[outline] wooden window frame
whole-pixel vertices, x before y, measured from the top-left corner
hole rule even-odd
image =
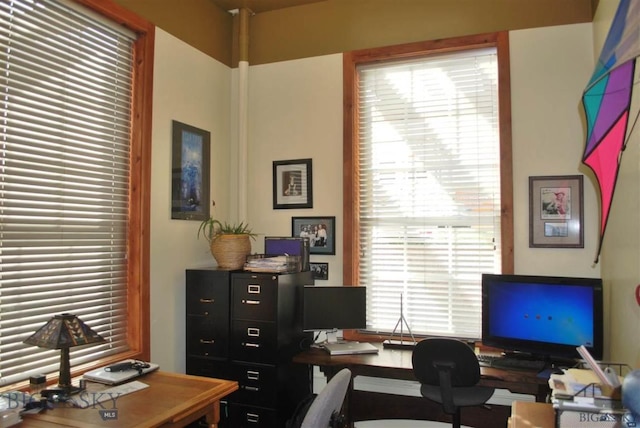
[[[358,206],[352,202],[359,200],[358,184],[359,174],[357,162],[358,156],[358,124],[359,120],[358,103],[358,85],[357,66],[385,61],[402,60],[442,53],[485,47],[496,47],[498,54],[499,117],[501,176],[501,225],[502,247],[502,273],[513,273],[514,261],[512,156],[510,73],[509,40],[507,31],[445,39],[412,43],[400,45],[347,52],[343,54],[343,222],[343,284],[359,285],[359,258],[360,250],[357,230],[360,230]],[[355,330],[344,330],[344,337],[349,340],[372,341],[389,339],[390,335],[378,334],[362,334]]]

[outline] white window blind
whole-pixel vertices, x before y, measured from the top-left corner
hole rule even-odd
[[[126,349],[127,273],[127,236],[129,193],[129,157],[133,56],[133,35],[66,3],[49,0],[0,0],[0,385],[19,381],[36,372],[58,371],[59,351],[38,348],[21,343],[55,314],[74,313],[107,340],[104,344],[71,349],[71,366]]]
[[[358,67],[359,199],[360,249],[359,277],[362,284],[368,286],[368,331],[391,332],[398,323],[402,298],[405,318],[414,334],[441,335],[480,338],[481,304],[481,273],[500,272],[500,180],[497,53],[494,47],[433,56],[401,62],[378,63]]]

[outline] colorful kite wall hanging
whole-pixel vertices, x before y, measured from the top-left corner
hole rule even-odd
[[[600,237],[595,263],[598,262],[618,175],[622,153],[638,120],[640,103],[639,90],[635,90],[638,85],[639,73],[636,62],[640,53],[640,0],[621,0],[593,74],[583,93],[582,100],[587,122],[587,139],[582,161],[593,170],[599,185],[601,202]]]

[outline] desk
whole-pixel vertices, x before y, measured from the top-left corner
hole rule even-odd
[[[555,413],[551,404],[545,403],[539,403],[515,401],[512,406],[512,413],[509,419],[508,428],[554,428],[555,424]]]
[[[379,354],[369,354],[332,356],[323,350],[315,348],[305,351],[294,356],[293,361],[297,363],[318,366],[328,379],[344,367],[349,368],[352,372],[353,378],[359,375],[383,378],[416,381],[413,373],[411,349],[386,349],[380,344],[376,344],[379,348]],[[527,371],[505,370],[486,367],[481,367],[481,380],[479,384],[496,388],[506,389],[512,392],[532,395],[536,396],[536,401],[544,402],[549,391],[547,379],[538,378],[535,372]],[[379,415],[369,414],[371,409],[367,409],[365,414],[352,414],[354,391],[352,382],[345,401],[345,413],[351,426],[353,421],[380,418]],[[508,407],[503,416],[505,425],[509,412]],[[390,417],[406,417],[406,415],[397,414]],[[420,398],[422,407],[425,406],[425,399]],[[415,397],[406,397],[408,400]]]
[[[23,422],[17,427],[24,428],[65,427],[88,428],[105,426],[122,428],[129,427],[145,428],[158,427],[182,427],[205,416],[209,426],[216,427],[220,417],[220,399],[238,389],[238,384],[234,381],[185,375],[157,371],[136,379],[149,385],[149,387],[117,398],[115,402],[110,400],[85,409],[58,407],[31,415],[23,415]],[[103,420],[100,410],[117,410],[117,419]]]

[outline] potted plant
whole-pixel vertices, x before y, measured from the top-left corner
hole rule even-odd
[[[220,221],[212,218],[202,221],[198,230],[198,238],[203,235],[208,241],[210,246],[210,250],[219,267],[226,269],[238,269],[244,266],[246,260],[246,256],[251,253],[251,247],[250,238],[255,239],[256,234],[253,233],[248,224],[243,223],[235,224]]]

